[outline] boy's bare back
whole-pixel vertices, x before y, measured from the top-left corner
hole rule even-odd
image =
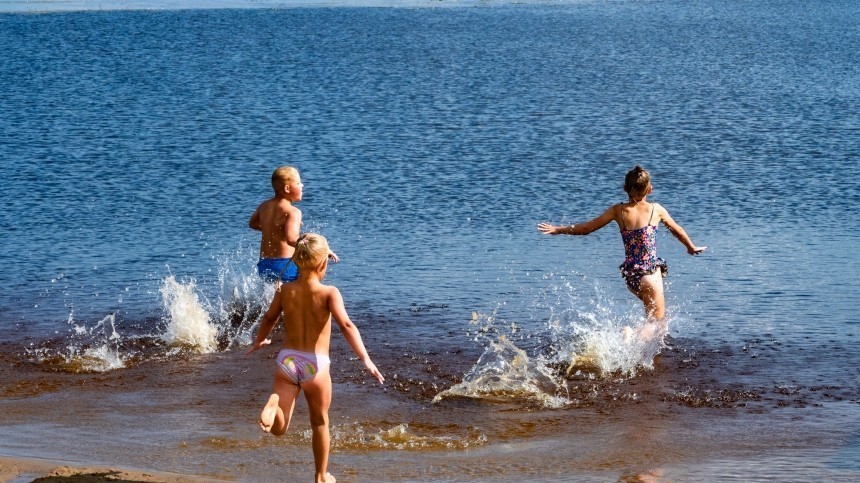
[[[303,192],[301,178],[297,169],[290,166],[282,166],[273,171],[271,183],[275,194],[272,198],[261,203],[252,215],[248,223],[249,227],[262,232],[260,251],[260,259],[284,259],[293,257],[295,244],[298,239],[301,226],[301,211],[292,204],[301,201]]]
[[[249,227],[262,232],[260,251],[260,258],[288,258],[293,256],[295,242],[298,237],[301,224],[301,211],[288,200],[283,198],[274,197],[260,204],[249,221]]]

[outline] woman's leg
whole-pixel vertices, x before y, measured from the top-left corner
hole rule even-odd
[[[332,482],[336,480],[327,472],[327,466],[330,448],[330,441],[328,411],[331,403],[332,385],[329,368],[321,369],[312,380],[302,384],[309,410],[310,422],[312,429],[313,452],[315,461],[317,482]]]

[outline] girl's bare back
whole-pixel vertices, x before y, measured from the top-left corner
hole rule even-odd
[[[645,202],[644,200],[640,202],[630,202],[617,205],[617,209],[616,220],[621,228],[629,230],[633,230],[640,229],[648,225],[655,225],[660,223],[660,217],[658,207],[655,203]]]
[[[282,285],[279,290],[285,334],[284,341],[284,348],[292,349],[322,355],[328,355],[329,351],[331,331],[331,311],[329,306],[333,287],[324,285],[318,281],[299,278],[301,279]]]

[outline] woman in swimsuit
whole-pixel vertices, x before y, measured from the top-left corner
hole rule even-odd
[[[283,435],[289,426],[296,400],[301,390],[305,393],[312,429],[312,441],[316,470],[316,482],[335,482],[334,478],[326,471],[330,444],[328,412],[332,395],[329,353],[332,317],[336,321],[348,343],[370,374],[382,383],[384,378],[369,357],[357,328],[351,321],[344,307],[343,299],[337,287],[322,284],[330,252],[326,239],[320,235],[306,234],[298,238],[292,260],[299,267],[297,280],[279,286],[268,311],[264,314],[254,343],[246,355],[271,343],[268,336],[281,316],[285,330],[283,347],[276,356],[274,389],[261,414],[259,424],[263,430],[277,436]]]
[[[628,196],[628,201],[611,206],[602,215],[588,222],[566,226],[557,226],[541,222],[537,227],[542,233],[551,234],[586,235],[603,227],[612,221],[616,222],[620,228],[626,256],[620,267],[621,275],[625,278],[628,289],[642,301],[645,308],[649,332],[653,333],[654,329],[660,329],[662,334],[666,329],[664,321],[665,309],[662,279],[668,271],[666,262],[656,255],[656,234],[658,225],[661,221],[677,239],[686,246],[689,254],[696,255],[707,249],[695,245],[680,225],[673,220],[665,208],[656,203],[648,202],[645,197],[652,192],[651,178],[648,172],[640,166],[636,166],[625,177],[624,189]]]

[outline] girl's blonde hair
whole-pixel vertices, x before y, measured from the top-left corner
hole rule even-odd
[[[647,170],[637,164],[633,169],[628,172],[625,177],[624,190],[631,198],[642,198],[646,194],[651,181],[651,177]]]
[[[295,251],[292,258],[293,262],[298,266],[300,271],[305,270],[315,270],[321,266],[328,256],[329,250],[329,246],[325,237],[321,235],[313,233],[305,233],[298,238]]]
[[[273,172],[271,180],[272,186],[275,191],[278,191],[285,186],[287,186],[290,182],[295,181],[300,177],[297,168],[290,166],[281,166]]]

